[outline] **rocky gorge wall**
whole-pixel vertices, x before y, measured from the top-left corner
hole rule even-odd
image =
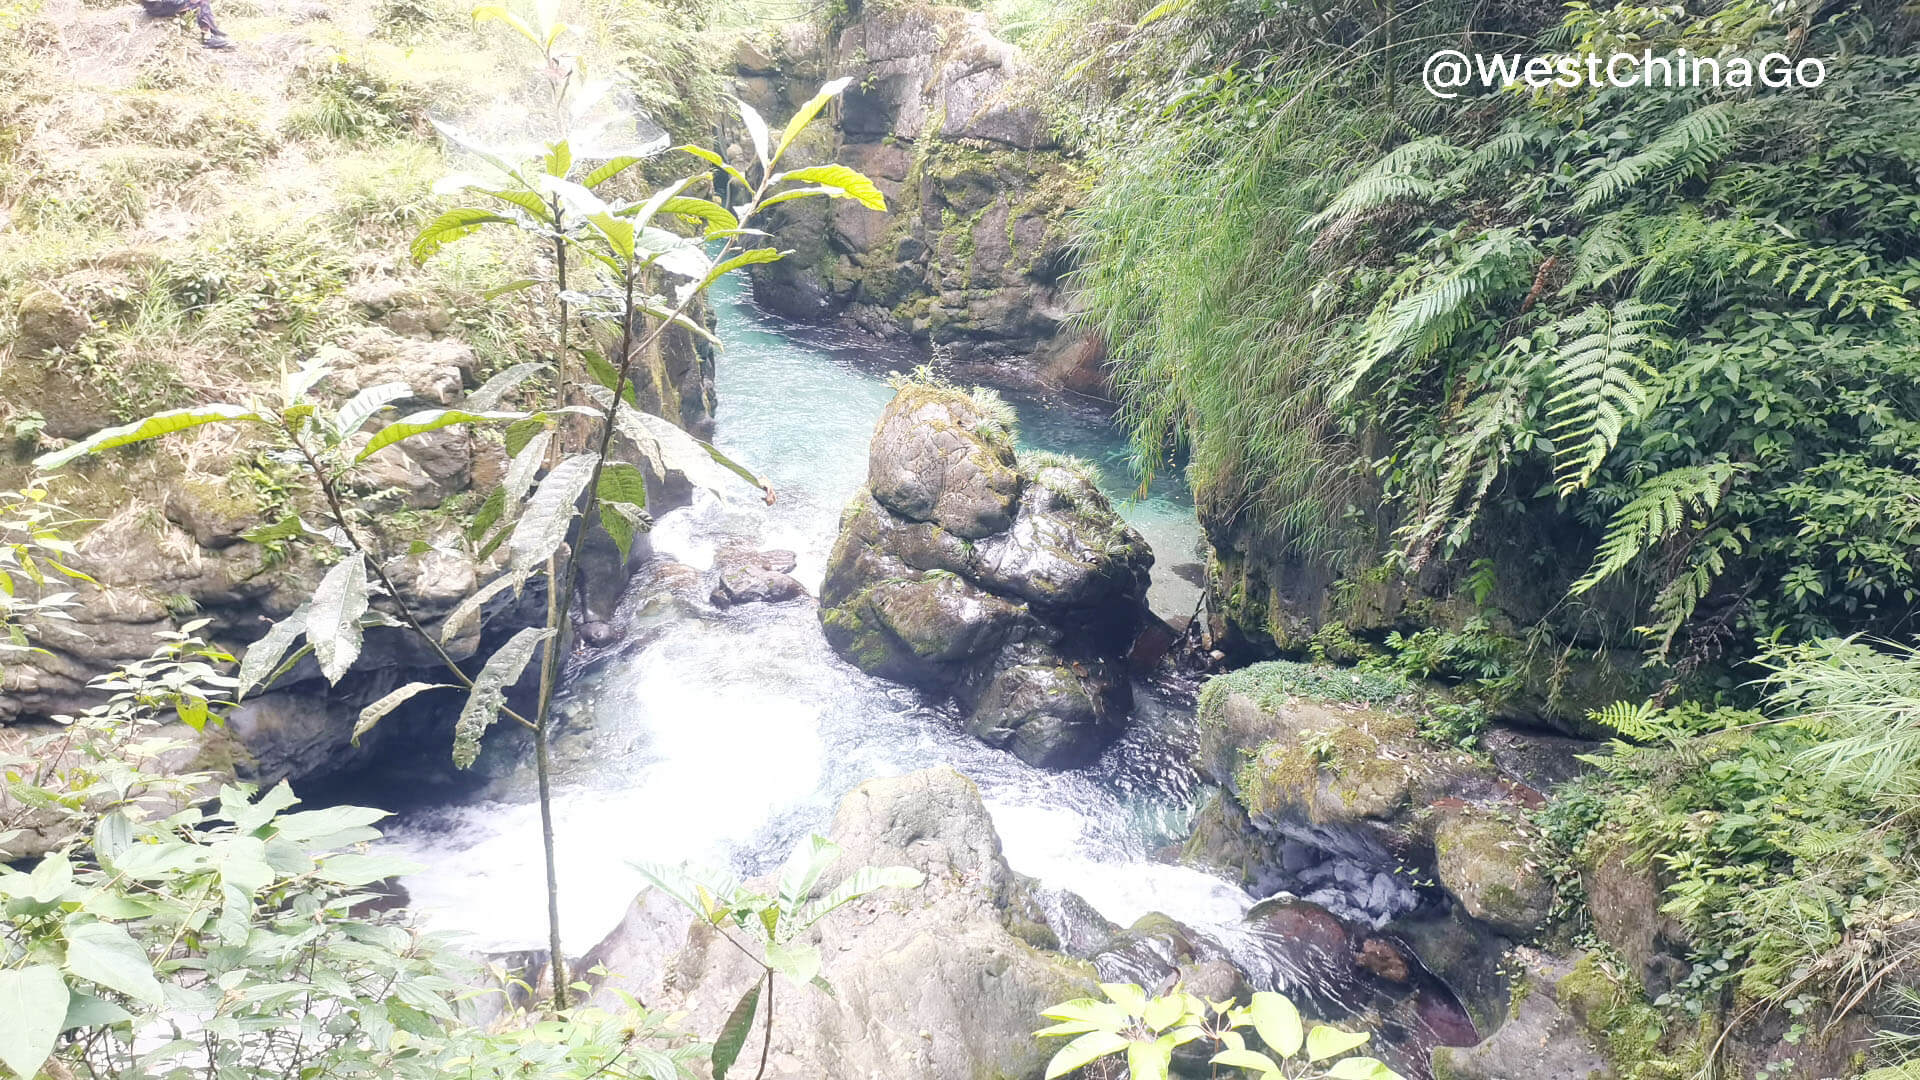
[[[1000,381],[1044,382],[1094,394],[1103,389],[1098,342],[1066,325],[1073,303],[1065,277],[1071,265],[1066,219],[1087,182],[1084,166],[1058,144],[1021,78],[1025,68],[1018,49],[994,36],[983,12],[917,4],[869,16],[831,34],[798,27],[743,44],[736,54],[738,94],[766,115],[784,115],[829,77],[855,79],[828,123],[817,124],[795,159],[806,165],[835,159],[872,176],[890,203],[884,216],[840,200],[795,201],[769,211],[788,258],[753,268],[756,301],[777,314],[805,322],[830,322],[884,337],[905,337],[951,350],[954,359],[998,366]]]

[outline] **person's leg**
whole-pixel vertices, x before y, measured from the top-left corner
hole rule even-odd
[[[232,47],[232,42],[220,30],[215,21],[212,10],[212,0],[193,0],[197,24],[205,35],[203,44],[210,48],[223,49]]]

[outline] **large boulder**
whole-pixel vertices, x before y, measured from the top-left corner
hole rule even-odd
[[[999,840],[975,785],[949,768],[938,768],[869,782],[845,796],[830,832],[844,851],[820,889],[823,893],[862,866],[906,865],[925,873],[925,884],[916,890],[883,890],[822,920],[808,939],[823,950],[823,975],[834,992],[778,984],[767,1075],[776,1080],[877,1077],[893,1080],[941,1080],[968,1076],[1039,1080],[1052,1048],[1032,1036],[1041,1008],[1093,992],[1093,972],[1088,964],[1035,948],[1007,928],[1019,884],[1001,854]],[[687,1030],[716,1032],[760,970],[706,926],[644,894],[618,929],[590,953],[581,971],[599,964],[623,977],[614,983],[662,1011],[687,1013]],[[764,1008],[748,1038],[744,1061],[757,1067],[766,1023]]]
[[[1534,857],[1533,831],[1515,813],[1472,805],[1441,811],[1433,834],[1439,880],[1470,914],[1504,934],[1523,939],[1537,932],[1548,919],[1555,896],[1553,885]]]
[[[1035,764],[1059,768],[1089,761],[1121,728],[1130,703],[1125,655],[1145,618],[1144,598],[1152,555],[1142,539],[1120,520],[1084,471],[1063,458],[1015,456],[1010,430],[992,402],[945,386],[905,385],[883,415],[871,444],[869,482],[845,511],[821,592],[821,618],[831,646],[864,671],[954,696],[976,735]]]
[[[1575,972],[1578,958],[1557,957],[1522,948],[1513,955],[1518,972],[1511,1017],[1479,1045],[1464,1048],[1440,1047],[1432,1052],[1432,1072],[1436,1080],[1611,1080],[1617,1074],[1602,1049],[1575,1011],[1563,1002],[1560,989]]]

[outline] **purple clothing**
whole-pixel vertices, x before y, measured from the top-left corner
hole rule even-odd
[[[147,15],[156,18],[177,16],[190,10],[194,12],[197,25],[205,34],[217,36],[220,32],[213,17],[211,0],[140,0]]]

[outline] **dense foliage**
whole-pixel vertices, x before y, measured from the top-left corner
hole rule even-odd
[[[1920,284],[1920,106],[1913,16],[1887,7],[1727,4],[1706,10],[1572,5],[1555,26],[1530,25],[1528,10],[1421,8],[1402,21],[1333,9],[1300,19],[1200,4],[1143,25],[1085,62],[1124,79],[1123,106],[1087,110],[1094,139],[1117,139],[1082,225],[1088,320],[1109,338],[1134,437],[1151,461],[1184,444],[1202,500],[1279,538],[1300,558],[1352,574],[1383,561],[1406,571],[1462,557],[1502,514],[1546,514],[1591,565],[1536,568],[1564,578],[1574,618],[1601,584],[1659,657],[1679,665],[1751,653],[1758,639],[1906,630],[1916,606],[1914,468],[1920,417],[1920,318],[1909,309]],[[1482,50],[1824,56],[1829,76],[1819,88],[1772,92],[1676,88],[1518,88],[1444,103],[1426,98],[1412,68],[1438,32],[1462,30]],[[1225,41],[1224,63],[1171,49],[1188,66],[1153,72],[1143,52]]]

